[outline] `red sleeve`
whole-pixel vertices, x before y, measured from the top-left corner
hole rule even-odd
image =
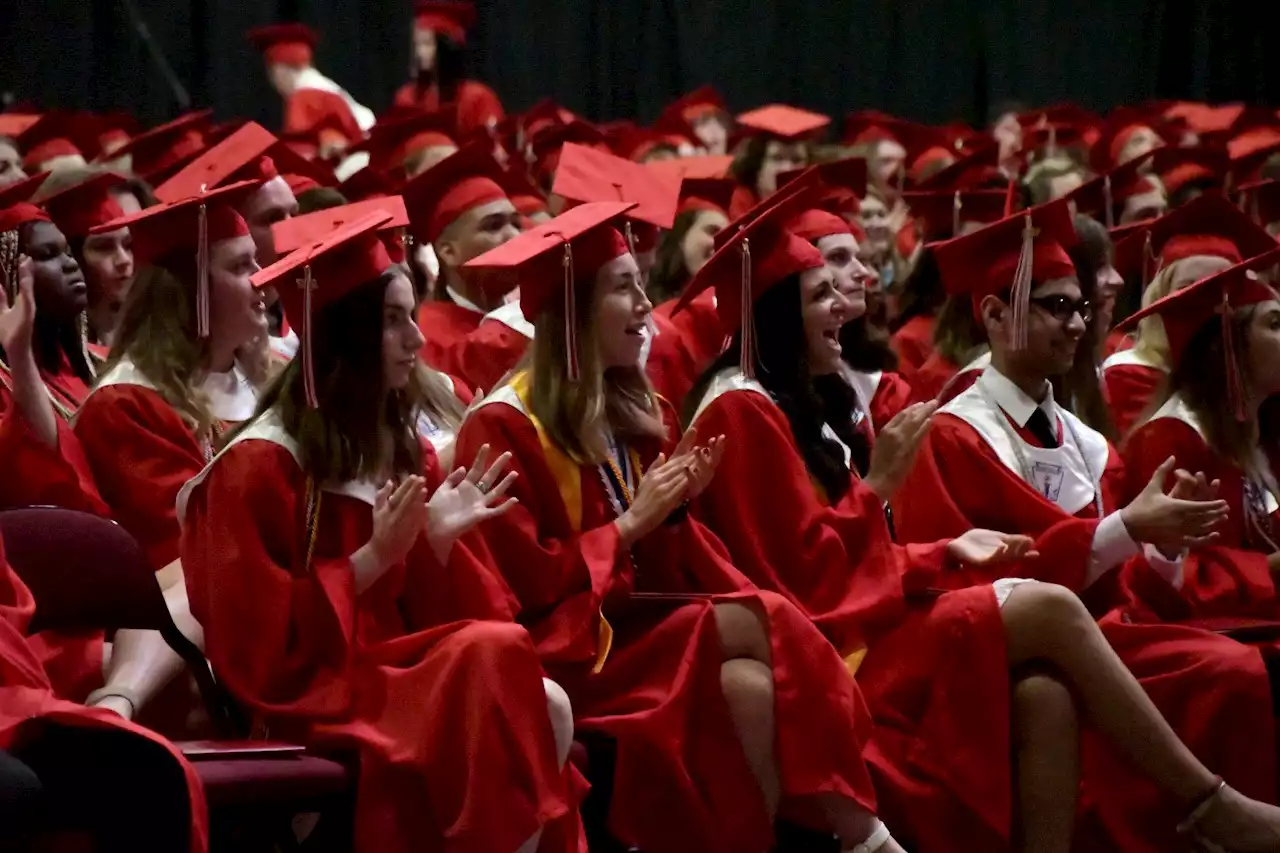
[[[465,81],[460,84],[457,97],[458,107],[457,122],[460,133],[464,134],[487,127],[491,123],[496,125],[504,119],[505,112],[499,99],[492,89],[476,81]]]
[[[206,653],[218,674],[237,697],[262,712],[320,718],[343,715],[350,701],[349,672],[355,646],[356,596],[349,558],[328,559],[313,557],[309,569],[305,568],[305,481],[297,464],[285,448],[266,441],[246,440],[227,450],[191,494],[187,505],[181,552],[193,614],[205,629]]]
[[[912,397],[911,403],[934,400],[960,368],[935,351],[924,362],[911,376]]]
[[[1135,426],[1140,417],[1152,402],[1155,394],[1166,376],[1163,371],[1141,365],[1118,365],[1105,369],[1103,375],[1104,391],[1118,434],[1123,435]]]
[[[458,343],[455,360],[461,376],[474,387],[485,391],[492,390],[510,370],[516,366],[528,348],[531,339],[499,321],[490,319],[481,322],[479,326]]]
[[[885,372],[881,376],[874,395],[869,405],[872,421],[877,431],[883,427],[911,403],[912,387],[899,373]]]
[[[346,101],[335,93],[312,88],[303,88],[294,92],[286,101],[284,117],[284,134],[306,134],[325,121],[339,128],[350,144],[362,139],[363,134]]]
[[[57,417],[57,445],[51,447],[32,433],[26,420],[13,410],[7,415],[0,417],[0,458],[5,462],[5,476],[0,479],[0,506],[11,507],[42,505],[58,506],[106,517],[110,516],[110,511],[98,490],[83,448],[69,425]]]
[[[911,319],[894,333],[891,339],[891,345],[898,356],[902,373],[909,376],[915,371],[922,367],[933,351],[932,337],[934,317],[918,316]]]
[[[417,98],[416,96],[417,88],[415,83],[411,82],[403,85],[396,90],[393,102],[395,106],[412,107],[417,105]]]
[[[654,314],[657,332],[651,341],[645,371],[657,393],[675,407],[679,407],[697,379],[700,371],[694,356],[688,347],[686,339],[670,319]]]
[[[727,435],[725,457],[713,481],[697,502],[698,515],[723,540],[735,565],[760,587],[784,594],[813,620],[838,647],[845,650],[897,622],[903,606],[904,591],[924,590],[942,568],[944,545],[904,549],[892,543],[879,499],[860,482],[854,482],[848,494],[834,507],[818,497],[783,413],[761,393],[743,390],[724,393],[703,410],[695,422],[701,435]]]
[[[475,394],[472,387],[457,376],[450,376],[449,378],[452,383],[454,395],[464,407],[469,407],[473,402],[475,398]]]
[[[5,560],[2,543],[0,543],[0,688],[17,687],[26,687],[51,690],[51,686],[38,658],[26,641],[26,631],[35,610],[35,602],[30,592]]]
[[[981,528],[1034,537],[1041,559],[1015,565],[1003,564],[992,571],[972,569],[966,572],[968,583],[1007,576],[1031,578],[1058,583],[1077,591],[1082,590],[1092,552],[1093,535],[1100,520],[1067,516],[1061,509],[1034,491],[1016,474],[1007,468],[982,437],[968,424],[951,414],[938,414],[925,438],[913,467],[892,501],[897,537],[901,542],[930,542],[957,537],[972,529]]]
[[[554,660],[582,662],[592,660],[596,654],[600,611],[605,599],[619,582],[625,587],[629,581],[618,568],[625,555],[620,546],[617,526],[611,522],[582,532],[572,530],[555,480],[545,461],[535,428],[521,412],[503,403],[490,403],[471,413],[459,433],[455,457],[458,464],[470,463],[481,446],[488,443],[493,453],[513,452],[511,470],[518,474],[510,494],[519,501],[508,513],[484,523],[481,528],[500,573],[519,601],[522,612],[537,623],[527,625],[543,657]]]
[[[731,220],[736,220],[756,205],[757,201],[754,189],[740,185],[735,188],[731,197],[729,213]]]
[[[201,471],[205,463],[204,453],[187,424],[156,392],[134,385],[112,385],[92,393],[77,415],[73,431],[84,449],[100,492],[112,511],[113,517],[141,543],[153,568],[158,571],[178,557],[179,528],[175,507],[176,496],[183,485]]]

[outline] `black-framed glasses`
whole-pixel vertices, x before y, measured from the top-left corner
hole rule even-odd
[[[1031,297],[1029,302],[1039,307],[1059,322],[1064,324],[1070,321],[1074,315],[1078,314],[1086,325],[1093,320],[1093,304],[1087,299],[1073,300],[1063,295],[1048,295],[1039,297]]]

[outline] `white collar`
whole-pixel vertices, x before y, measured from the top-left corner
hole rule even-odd
[[[482,315],[488,313],[460,294],[450,286],[446,286],[446,293],[453,302],[459,306]]]
[[[207,374],[201,383],[200,389],[208,398],[211,412],[218,420],[236,423],[248,420],[253,416],[257,405],[257,391],[237,364],[228,372]]]
[[[1038,403],[993,366],[988,366],[977,381],[986,395],[1000,407],[1014,422],[1020,428],[1025,427],[1034,412],[1038,408],[1044,411],[1052,424],[1056,422],[1057,408],[1050,383],[1046,382],[1047,388],[1044,400]]]

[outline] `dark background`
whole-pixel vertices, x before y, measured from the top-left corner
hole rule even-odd
[[[874,107],[932,123],[958,119],[981,123],[994,105],[1011,97],[1035,105],[1070,99],[1097,110],[1158,97],[1274,103],[1280,99],[1275,13],[1238,0],[677,0],[479,0],[480,21],[469,39],[472,75],[493,85],[509,110],[524,109],[545,94],[592,118],[653,118],[666,101],[705,82],[716,84],[736,111],[779,100],[840,116],[856,108]],[[376,112],[387,107],[408,66],[412,0],[5,0],[0,22],[0,95],[45,106],[131,109],[150,125],[181,111],[126,13],[128,2],[136,7],[197,106],[213,106],[221,119],[239,114],[276,126],[280,107],[242,33],[249,27],[278,20],[301,19],[324,33],[316,65]]]

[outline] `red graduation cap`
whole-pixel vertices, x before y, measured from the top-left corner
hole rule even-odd
[[[639,162],[659,148],[668,147],[673,154],[678,152],[681,144],[692,144],[694,139],[682,133],[659,132],[658,130],[633,126],[628,128],[622,128],[613,141],[610,147],[615,154],[627,160]]]
[[[706,85],[686,94],[670,104],[662,112],[658,122],[665,124],[664,119],[677,118],[686,124],[691,125],[708,115],[728,115],[728,108],[722,97],[714,87]]]
[[[867,163],[864,157],[850,157],[842,159],[814,165],[806,168],[789,170],[778,175],[778,185],[783,186],[796,179],[806,171],[812,171],[828,189],[829,193],[841,194],[842,200],[845,194],[860,198],[866,195],[868,179]],[[858,209],[856,203],[852,207]]]
[[[204,148],[204,134],[212,116],[212,110],[203,110],[186,114],[174,120],[138,134],[111,155],[112,160],[131,155],[132,171],[151,182],[158,173],[165,171],[181,160],[192,157]]]
[[[832,122],[828,116],[784,104],[772,104],[740,114],[736,120],[740,130],[744,130],[748,133],[758,133],[765,134],[787,141],[796,141],[808,138],[825,129]]]
[[[1126,236],[1115,245],[1115,267],[1126,278],[1140,273],[1143,287],[1163,268],[1179,260],[1195,256],[1220,257],[1236,264],[1276,247],[1276,240],[1235,206],[1220,195],[1203,195]]]
[[[11,231],[29,222],[42,221],[51,221],[49,215],[41,208],[27,202],[19,202],[9,207],[0,209],[0,233]]]
[[[861,110],[853,113],[846,117],[843,127],[842,143],[846,145],[858,145],[887,140],[899,142],[895,130],[900,120],[889,114],[876,110]]]
[[[1229,173],[1232,184],[1237,186],[1258,179],[1260,171],[1267,161],[1280,154],[1280,140],[1272,140],[1268,141],[1264,138],[1256,145],[1249,146],[1247,152],[1231,159]]]
[[[1099,127],[1103,122],[1099,115],[1076,104],[1067,102],[1025,111],[1016,117],[1024,130],[1052,126],[1071,126],[1081,128]]]
[[[23,152],[23,164],[25,168],[36,168],[58,157],[75,156],[85,157],[81,148],[86,147],[83,139],[87,115],[60,110],[47,113],[16,137]]]
[[[526,169],[521,163],[513,163],[504,170],[498,183],[521,215],[527,217],[542,213],[550,213],[546,197],[530,178]]]
[[[998,144],[991,140],[970,152],[952,164],[918,183],[915,190],[925,191],[985,189],[1004,189],[1010,180],[1000,169],[1000,153]]]
[[[395,119],[378,121],[366,138],[348,149],[348,153],[368,152],[371,166],[384,170],[402,167],[412,154],[424,148],[446,146],[457,148],[457,107],[451,104],[437,111],[418,111]]]
[[[603,135],[595,125],[580,119],[574,119],[566,123],[547,126],[540,130],[531,138],[530,147],[534,163],[534,173],[542,178],[550,177],[558,168],[562,147],[569,142],[590,146],[604,152],[609,152]]]
[[[1145,129],[1158,133],[1159,117],[1135,108],[1121,108],[1110,113],[1100,130],[1101,131],[1091,150],[1091,161],[1095,171],[1106,172],[1118,165],[1119,158],[1124,148],[1138,131]]]
[[[1185,186],[1195,182],[1202,182],[1218,188],[1222,187],[1228,167],[1228,160],[1224,153],[1215,149],[1205,147],[1183,148],[1167,146],[1155,150],[1150,167],[1162,180],[1168,193],[1172,196]]]
[[[1238,188],[1241,198],[1241,206],[1256,223],[1263,226],[1272,222],[1280,221],[1280,181],[1268,179],[1244,184]]]
[[[309,66],[312,62],[314,49],[319,42],[319,35],[315,30],[301,23],[293,22],[260,26],[249,30],[246,34],[246,38],[253,47],[263,54],[267,64],[281,64],[293,66]]]
[[[306,179],[321,187],[333,187],[339,182],[331,168],[322,162],[305,158],[299,154],[284,141],[279,139],[276,144],[268,148],[264,156],[269,157],[277,171],[292,187],[297,179]]]
[[[55,194],[42,198],[41,204],[66,237],[84,237],[95,227],[123,217],[124,213],[111,190],[125,182],[124,176],[111,172],[101,172],[79,183],[62,189]]]
[[[117,110],[94,117],[94,136],[97,144],[93,153],[95,159],[113,156],[114,152],[126,144],[143,129],[135,117],[126,111]]]
[[[214,243],[249,235],[248,226],[233,207],[260,184],[255,181],[242,181],[172,202],[163,202],[134,214],[110,221],[90,229],[90,234],[108,233],[126,227],[130,229],[136,265],[167,266],[177,271],[195,268],[197,333],[201,339],[209,335],[209,299],[208,266],[209,249]]]
[[[415,26],[419,29],[429,30],[447,37],[457,45],[465,44],[467,31],[475,24],[476,12],[474,5],[469,2],[449,2],[449,0],[419,0],[415,5]]]
[[[706,210],[718,212],[728,217],[728,211],[733,194],[737,186],[737,182],[730,178],[694,178],[683,180],[680,185],[680,204],[677,213],[684,213],[689,211]]]
[[[853,236],[852,228],[845,219],[828,211],[818,208],[811,208],[788,220],[785,227],[795,235],[815,245],[817,241],[830,236],[842,234]]]
[[[1007,209],[1010,194],[1004,190],[936,191],[906,191],[901,195],[911,214],[921,224],[923,235],[928,242],[957,236],[966,222],[988,225],[999,221],[1013,213]]]
[[[970,294],[976,306],[986,295],[997,295],[1009,289],[1014,325],[1012,345],[1015,350],[1025,348],[1030,294],[1034,282],[1075,276],[1075,266],[1066,251],[1079,242],[1066,199],[1058,199],[1047,204],[1021,212],[969,234],[935,244],[934,252],[944,284],[950,294]]]
[[[155,196],[161,201],[173,201],[195,195],[207,189],[229,182],[248,180],[262,182],[279,176],[275,164],[264,154],[277,144],[277,138],[256,122],[248,122],[225,139],[205,151],[170,179],[155,189]]]
[[[714,244],[717,249],[723,246],[736,234],[766,213],[781,217],[781,222],[817,205],[823,194],[824,186],[816,172],[805,170],[799,177],[782,186],[772,195],[760,201],[733,220],[722,230],[715,235]]]
[[[51,172],[44,171],[17,182],[0,188],[0,209],[16,204],[28,201],[35,195]]]
[[[350,201],[366,199],[395,193],[399,191],[400,183],[382,171],[371,167],[365,166],[339,184],[338,189],[341,194]]]
[[[1197,102],[1181,101],[1168,106],[1162,113],[1166,119],[1182,119],[1190,129],[1200,134],[1226,131],[1239,118],[1244,109],[1244,105],[1239,103],[1214,106]]]
[[[299,332],[305,397],[309,407],[318,408],[318,398],[313,365],[314,337],[312,321],[315,313],[365,284],[378,280],[393,264],[377,232],[386,227],[391,214],[382,211],[368,214],[332,230],[329,220],[312,218],[310,235],[296,233],[306,244],[251,276],[250,282],[257,288],[274,286],[283,304],[286,316]]]
[[[919,182],[931,166],[936,172],[951,165],[960,157],[945,133],[938,129],[914,122],[898,121],[893,127],[893,135],[906,151],[906,155],[904,159],[905,177],[914,184]]]
[[[792,193],[781,191],[786,197],[756,214],[750,222],[732,231],[729,236],[691,279],[672,313],[684,310],[696,297],[709,288],[715,291],[719,318],[726,337],[741,330],[741,354],[739,367],[746,378],[754,378],[756,369],[754,303],[767,290],[790,276],[825,265],[824,257],[812,244],[788,230],[786,225],[807,208],[807,202],[816,190],[816,185],[810,185]]]
[[[41,116],[37,114],[17,113],[0,113],[0,137],[15,139],[39,122]]]
[[[489,146],[473,144],[456,152],[404,184],[401,190],[411,218],[411,233],[418,242],[434,243],[445,229],[472,208],[508,198],[500,183],[503,176],[502,169],[494,159]]]
[[[1108,229],[1114,228],[1119,219],[1119,211],[1127,199],[1140,195],[1159,192],[1159,187],[1144,173],[1155,152],[1148,152],[1086,182],[1076,189],[1066,194],[1065,198],[1074,205],[1077,212],[1100,219]]]
[[[404,261],[404,248],[400,229],[408,228],[409,220],[407,209],[401,196],[387,196],[324,209],[293,217],[273,224],[271,228],[275,248],[282,254],[302,248],[316,242],[316,234],[324,235],[372,214],[387,214],[387,219],[378,230],[393,261],[397,263]]]
[[[674,222],[679,202],[681,181],[653,171],[640,164],[584,146],[571,143],[564,145],[552,192],[571,202],[606,201],[634,202],[636,206],[626,214],[624,226],[628,244],[633,252],[646,251],[656,244],[658,228],[669,229]]]
[[[1256,271],[1266,269],[1280,262],[1280,246],[1198,281],[1155,302],[1127,318],[1118,328],[1132,329],[1144,318],[1157,315],[1161,318],[1172,358],[1176,363],[1199,331],[1216,318],[1222,326],[1225,378],[1234,416],[1242,422],[1246,417],[1239,367],[1236,362],[1233,343],[1233,311],[1250,305],[1280,299],[1275,290],[1257,278]]]
[[[657,172],[671,174],[682,180],[688,179],[723,178],[727,177],[734,158],[728,155],[702,155],[668,160],[652,161],[644,165]]]
[[[464,264],[464,269],[485,271],[508,277],[519,286],[522,314],[532,322],[555,305],[563,305],[566,333],[567,371],[570,381],[581,379],[580,356],[577,340],[577,302],[574,283],[584,276],[593,276],[606,264],[629,252],[625,239],[612,225],[636,206],[632,202],[589,202],[573,208]]]

